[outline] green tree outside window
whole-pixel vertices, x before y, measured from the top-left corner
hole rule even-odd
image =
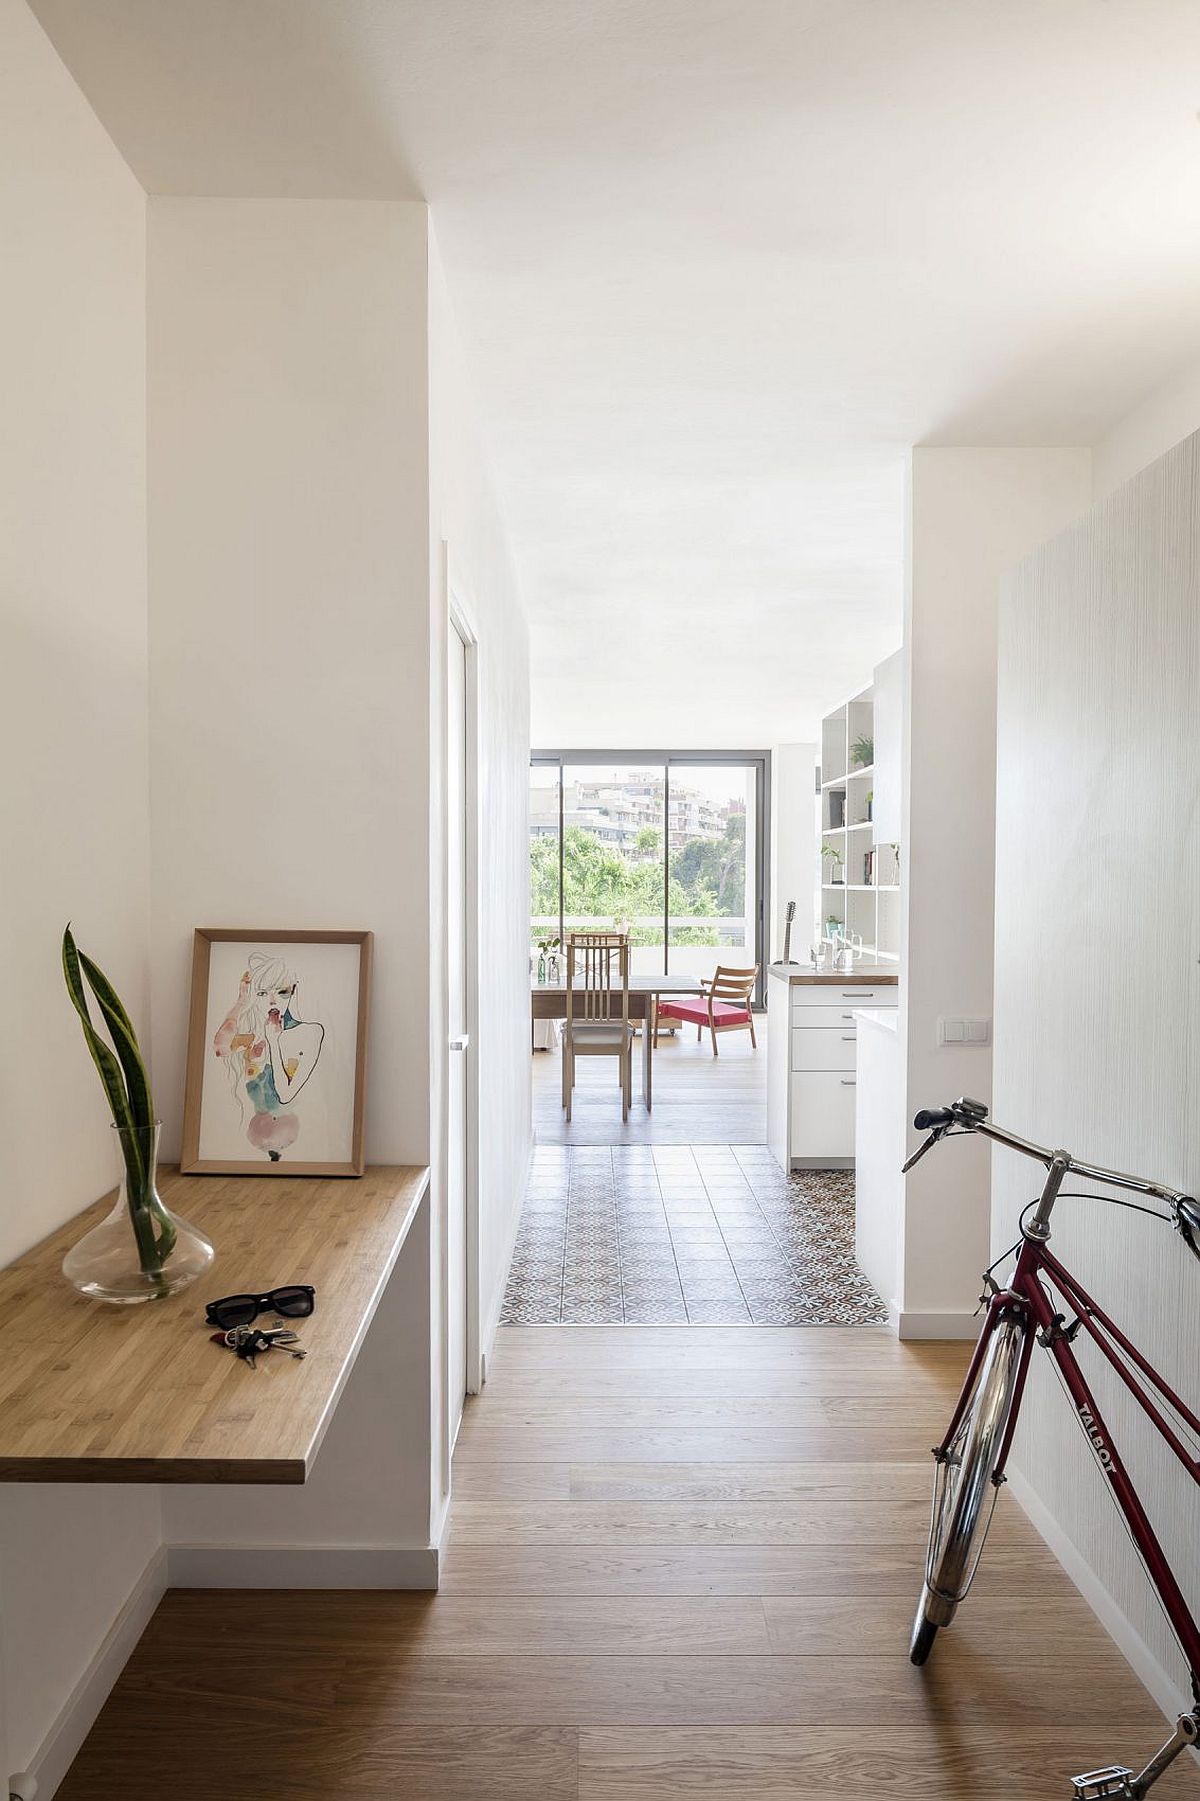
[[[634,859],[629,860],[586,828],[568,825],[563,835],[563,909],[565,917],[630,920],[663,918],[662,833],[655,827],[644,827],[636,834]],[[730,815],[720,839],[692,838],[671,853],[667,901],[670,917],[700,920],[744,916],[746,819],[741,813]],[[530,841],[530,912],[536,918],[557,920],[559,868],[557,836],[540,836]],[[721,941],[715,926],[699,924],[674,928],[675,943],[716,946]],[[630,924],[632,945],[662,944],[662,924]],[[531,939],[536,940],[542,928],[532,927]]]

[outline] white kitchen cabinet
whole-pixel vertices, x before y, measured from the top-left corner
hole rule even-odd
[[[790,1067],[793,1074],[855,1070],[857,1032],[853,1029],[808,1028],[796,1023],[794,1015],[791,1035]]]
[[[854,1160],[856,1075],[852,1066],[848,1071],[811,1071],[791,1076],[791,1129],[794,1145],[804,1153],[792,1156],[792,1165],[835,1167],[852,1165]]]
[[[768,981],[768,1141],[775,1158],[786,1168],[852,1168],[855,1158],[857,1010],[895,1007],[899,998],[896,969],[863,969],[852,975],[827,975],[797,966],[770,965]]]

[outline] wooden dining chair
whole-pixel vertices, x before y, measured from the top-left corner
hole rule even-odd
[[[566,1014],[563,1047],[563,1103],[568,1123],[571,1118],[576,1056],[615,1056],[619,1062],[623,1122],[628,1120],[632,1095],[632,1045],[634,1029],[629,1016],[629,941],[627,932],[570,932],[566,940]]]
[[[725,1031],[749,1029],[753,1048],[757,1048],[751,1000],[758,973],[757,965],[748,969],[718,966],[712,978],[701,978],[701,996],[694,998],[684,996],[660,999],[655,1012],[655,1049],[661,1022],[696,1022],[698,1043],[706,1025],[710,1033],[714,1058],[718,1055],[717,1034]]]

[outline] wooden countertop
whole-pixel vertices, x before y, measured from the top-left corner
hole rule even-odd
[[[899,976],[897,964],[857,966],[851,971],[815,971],[810,964],[770,964],[768,968],[768,975],[793,985],[861,986],[898,985]]]
[[[217,1250],[213,1265],[202,1280],[164,1301],[117,1307],[78,1295],[59,1268],[65,1251],[111,1208],[112,1195],[75,1218],[0,1274],[0,1480],[13,1481],[303,1484],[428,1184],[429,1171],[418,1167],[374,1166],[358,1179],[185,1176],[160,1168],[159,1189],[167,1204],[205,1231]],[[205,1302],[230,1293],[263,1292],[291,1281],[314,1284],[316,1313],[297,1325],[309,1355],[302,1361],[270,1352],[252,1369],[209,1339]]]

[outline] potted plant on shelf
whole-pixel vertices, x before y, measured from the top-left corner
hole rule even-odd
[[[69,924],[62,940],[62,963],[69,996],[81,1022],[85,1041],[104,1088],[120,1150],[120,1183],[114,1209],[67,1253],[62,1266],[67,1279],[84,1294],[110,1302],[127,1304],[166,1297],[194,1281],[213,1261],[213,1247],[200,1232],[165,1206],[155,1187],[160,1124],[155,1115],[148,1077],[133,1024],[113,987],[98,966],[77,949]],[[86,989],[91,989],[112,1043],[105,1042],[92,1022]]]
[[[843,860],[840,852],[834,845],[827,843],[822,845],[822,857],[826,862],[826,866],[829,872],[828,879],[830,885],[841,885],[843,881],[841,871],[843,867]]]
[[[863,734],[857,738],[851,748],[850,755],[851,768],[867,768],[873,764],[874,756],[873,736]]]

